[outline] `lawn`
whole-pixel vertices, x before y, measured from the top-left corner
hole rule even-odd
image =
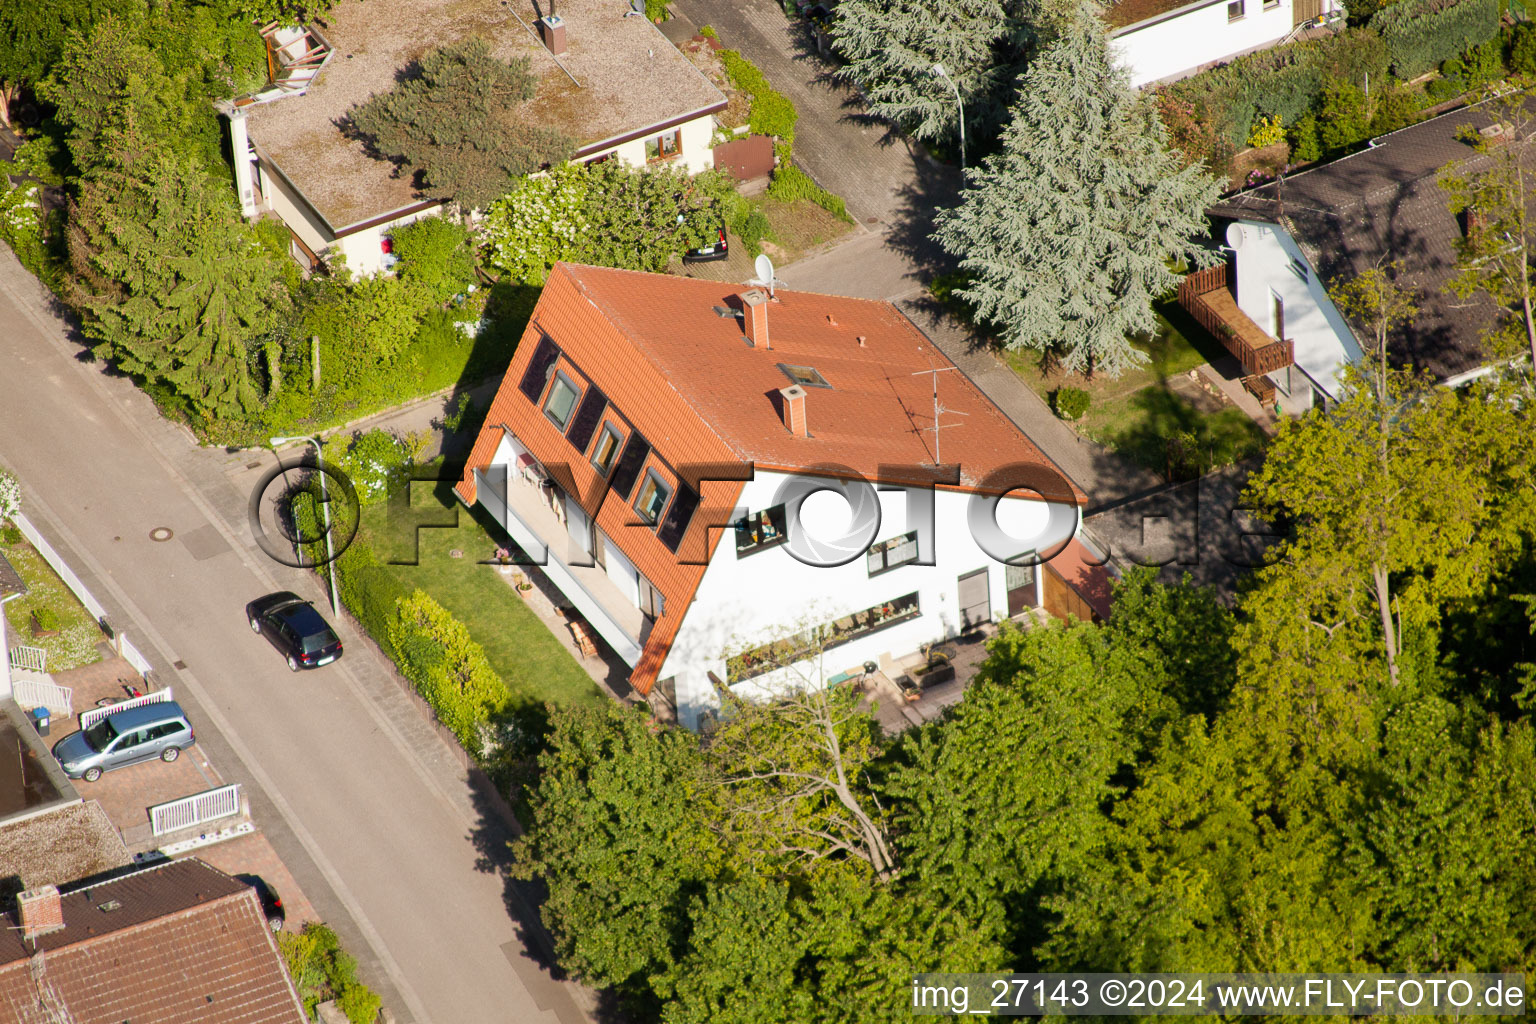
[[[780,266],[785,266],[799,258],[810,249],[842,236],[853,229],[853,224],[809,200],[801,199],[791,202],[785,202],[764,196],[754,201],[768,218],[771,232],[762,247]]]
[[[562,705],[606,699],[594,682],[492,565],[476,564],[489,556],[496,546],[509,544],[497,525],[477,507],[474,514],[455,501],[449,483],[419,483],[411,488],[409,518],[396,501],[365,506],[360,536],[378,553],[382,561],[418,564],[394,564],[388,568],[406,588],[421,588],[467,626],[472,637],[484,647],[488,660],[515,695]],[[452,558],[449,551],[462,550],[463,558]]]
[[[29,588],[28,593],[4,604],[8,627],[8,644],[42,648],[47,651],[47,671],[53,673],[101,661],[102,657],[95,644],[103,638],[99,626],[32,546],[23,539],[14,544],[0,544],[0,550]],[[31,612],[44,608],[50,609],[58,616],[59,628],[54,635],[33,637]]]
[[[1091,378],[1054,369],[1047,373],[1041,353],[1030,350],[1007,352],[1004,359],[1022,381],[1049,403],[1057,387],[1079,387],[1091,396],[1089,412],[1073,426],[1080,434],[1155,472],[1166,474],[1170,471],[1170,448],[1175,460],[1207,469],[1225,465],[1262,451],[1265,435],[1256,423],[1235,406],[1207,407],[1181,392],[1204,394],[1183,385],[1189,371],[1226,354],[1213,340],[1192,330],[1187,337],[1174,323],[1187,320],[1171,301],[1158,307],[1157,328],[1151,336],[1134,339],[1132,344],[1148,356],[1146,363],[1113,379],[1101,374]]]

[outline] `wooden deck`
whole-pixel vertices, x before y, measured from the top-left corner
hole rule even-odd
[[[1245,375],[1253,376],[1279,370],[1294,363],[1294,345],[1291,339],[1278,340],[1270,336],[1239,308],[1227,285],[1227,267],[1223,264],[1193,273],[1185,278],[1178,288],[1178,300],[1185,309],[1243,364]]]

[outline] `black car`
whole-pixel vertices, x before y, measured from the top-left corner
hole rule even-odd
[[[294,671],[326,665],[342,656],[343,646],[336,633],[310,602],[291,592],[278,592],[251,602],[246,609],[248,620],[253,631],[266,637],[286,657],[289,668]]]
[[[723,222],[717,226],[716,237],[715,241],[687,250],[682,257],[683,263],[709,262],[727,259],[729,247],[726,228]]]
[[[252,874],[237,874],[235,879],[255,889],[268,925],[273,932],[281,930],[286,923],[286,913],[281,899],[262,877]]]

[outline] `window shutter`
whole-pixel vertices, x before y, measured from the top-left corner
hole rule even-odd
[[[590,386],[578,409],[567,433],[567,438],[578,452],[585,452],[608,404],[606,397],[596,386]]]
[[[700,499],[698,494],[679,480],[677,492],[666,517],[658,533],[658,537],[671,552],[676,552],[698,506]]]
[[[637,431],[630,437],[611,480],[611,488],[623,500],[628,501],[632,490],[652,447]]]
[[[537,402],[549,378],[550,372],[559,356],[559,347],[547,337],[542,337],[527,367],[520,383],[520,389],[530,402]]]

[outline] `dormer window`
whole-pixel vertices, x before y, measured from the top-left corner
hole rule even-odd
[[[635,510],[646,523],[654,525],[658,522],[672,491],[661,479],[654,470],[647,470],[644,481],[640,489],[634,505]]]
[[[612,423],[604,424],[603,430],[593,451],[591,462],[600,475],[606,477],[612,468],[622,442],[622,436]]]
[[[543,412],[558,429],[564,432],[568,425],[577,402],[581,395],[581,389],[563,372],[556,372],[555,380],[544,403]]]
[[[830,383],[813,367],[779,363],[778,367],[792,382],[803,387],[831,388]]]

